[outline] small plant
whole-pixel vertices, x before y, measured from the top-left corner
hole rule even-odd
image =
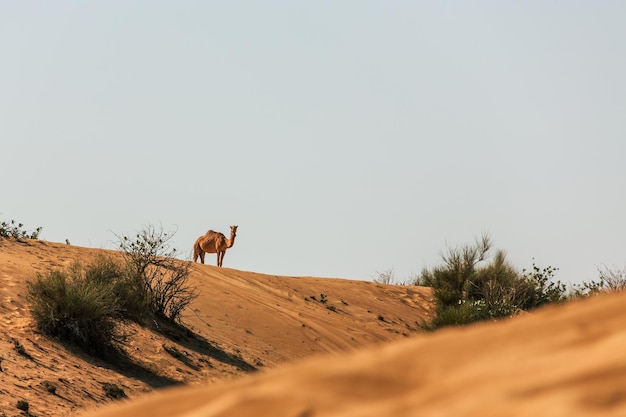
[[[102,386],[106,396],[113,399],[117,399],[126,398],[126,395],[123,389],[112,383],[103,383]]]
[[[190,264],[175,259],[176,249],[170,247],[169,242],[175,234],[165,232],[149,224],[132,238],[125,235],[117,236],[119,240],[118,245],[126,260],[129,273],[135,278],[137,285],[142,287],[152,313],[179,322],[183,310],[198,296],[197,288],[188,284],[188,278],[190,271]]]
[[[29,359],[32,359],[32,357],[26,350],[22,344],[16,339],[12,339],[13,344],[15,349],[17,353]]]
[[[28,412],[29,408],[29,403],[25,400],[18,400],[17,403],[16,407],[20,410],[25,411],[23,412]]]
[[[326,308],[331,311],[334,312],[336,312],[337,311],[335,306],[330,305],[329,304]]]
[[[551,281],[559,268],[549,266],[542,268],[536,265],[533,260],[532,270],[528,271],[524,269],[522,271],[522,277],[531,287],[530,293],[523,306],[524,309],[533,309],[549,303],[553,303],[562,301],[566,299],[566,286],[559,281]]]
[[[609,268],[605,266],[598,270],[600,278],[601,286],[610,292],[626,290],[626,269]]]
[[[54,384],[47,381],[45,381],[42,383],[47,392],[53,395],[57,394],[56,393],[56,387]]]
[[[109,281],[104,279],[110,271],[91,266],[86,267],[77,261],[66,271],[53,270],[43,274],[38,274],[34,280],[27,283],[28,297],[31,303],[31,311],[39,329],[44,333],[75,345],[92,354],[105,358],[115,352],[114,343],[122,339],[116,331],[116,319],[120,317],[120,308],[115,290],[115,280]]]
[[[559,281],[552,280],[559,269],[551,266],[541,268],[534,263],[531,270],[519,272],[507,261],[505,252],[499,249],[489,261],[488,254],[492,245],[489,237],[485,235],[472,245],[467,245],[460,248],[450,248],[442,255],[443,265],[430,269],[424,269],[420,277],[414,280],[415,285],[431,286],[437,302],[437,316],[431,323],[431,330],[448,325],[461,325],[486,320],[493,320],[511,316],[520,310],[530,310],[546,304],[566,300],[566,286]]]
[[[378,277],[373,280],[376,283],[388,285],[393,285],[395,282],[395,273],[393,268],[390,268],[382,272],[376,272],[378,273]]]
[[[327,303],[327,298],[326,294],[322,293],[320,295],[320,302],[323,304]]]
[[[42,227],[35,228],[35,231],[29,232],[23,229],[24,224],[20,223],[16,223],[14,219],[7,223],[4,221],[0,223],[0,237],[9,238],[9,237],[17,239],[27,238],[30,239],[38,239],[42,229]]]

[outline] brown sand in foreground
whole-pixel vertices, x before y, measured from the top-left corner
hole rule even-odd
[[[413,338],[334,357],[319,357],[229,382],[214,385],[174,389],[147,396],[136,401],[87,414],[91,417],[164,417],[253,416],[257,417],[304,416],[620,416],[626,416],[626,293],[603,295],[563,305],[550,307],[506,321],[441,331],[427,336]]]
[[[71,246],[63,244],[28,240],[21,242],[0,238],[0,354],[2,371],[0,375],[0,416],[22,415],[16,406],[19,400],[28,401],[31,414],[37,416],[75,416],[80,410],[93,409],[113,401],[105,396],[102,384],[114,384],[123,389],[131,401],[157,389],[179,384],[208,386],[311,357],[322,355],[335,356],[373,346],[422,335],[419,325],[432,316],[433,304],[430,288],[390,286],[361,281],[299,277],[281,277],[197,264],[192,266],[190,282],[202,291],[184,314],[184,323],[193,333],[167,328],[146,328],[130,323],[123,327],[129,339],[124,347],[129,359],[128,363],[112,364],[90,357],[46,337],[35,330],[26,296],[26,280],[33,278],[37,272],[66,267],[76,260],[88,262],[99,255],[120,256],[117,252]],[[18,352],[18,345],[24,349],[24,355]],[[49,391],[52,385],[56,390],[54,394]]]

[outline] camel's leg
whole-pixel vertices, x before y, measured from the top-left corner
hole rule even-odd
[[[204,264],[205,252],[202,250],[201,249],[199,253],[200,259],[202,264]]]
[[[222,253],[221,251],[220,267],[223,265],[223,260],[225,255],[225,251],[223,251]]]
[[[220,257],[220,251],[218,251],[216,252],[217,258],[217,266],[219,267],[221,266]]]

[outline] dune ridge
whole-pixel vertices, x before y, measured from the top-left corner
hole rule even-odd
[[[545,309],[506,321],[445,330],[433,334],[395,342],[336,357],[315,358],[237,380],[212,386],[173,389],[148,396],[134,403],[120,405],[87,415],[91,417],[169,416],[202,417],[219,416],[388,416],[626,416],[626,293],[603,295]]]
[[[184,323],[192,333],[171,328],[151,329],[128,323],[123,326],[128,339],[124,348],[128,356],[126,363],[110,364],[93,358],[38,333],[31,318],[26,297],[26,280],[54,268],[65,268],[75,261],[89,262],[100,255],[121,256],[117,251],[77,247],[59,243],[31,240],[20,241],[0,239],[0,354],[3,358],[0,376],[0,412],[19,412],[16,407],[17,400],[28,401],[32,415],[61,416],[70,415],[111,402],[103,390],[103,384],[114,384],[123,389],[131,401],[157,389],[178,385],[215,384],[317,355],[336,355],[421,334],[420,324],[432,317],[433,299],[429,288],[389,286],[369,282],[309,277],[283,277],[196,264],[191,267],[190,283],[199,287],[201,294],[183,315]],[[28,356],[18,354],[14,344],[17,340]],[[51,384],[57,389],[54,395],[47,391]]]

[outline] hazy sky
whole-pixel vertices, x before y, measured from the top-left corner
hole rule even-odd
[[[240,225],[235,246],[226,253],[224,266],[270,274],[333,277],[369,280],[391,267],[399,281],[439,263],[440,251],[488,233],[518,268],[550,265],[561,268],[556,278],[568,282],[596,279],[598,265],[625,267],[626,255],[626,2],[620,1],[58,1],[0,1],[0,220],[18,219],[30,229],[43,225],[42,239],[83,246],[114,248],[115,233],[133,233],[147,223],[178,230],[172,243],[188,258],[195,239],[210,228],[227,233],[231,224]]]

